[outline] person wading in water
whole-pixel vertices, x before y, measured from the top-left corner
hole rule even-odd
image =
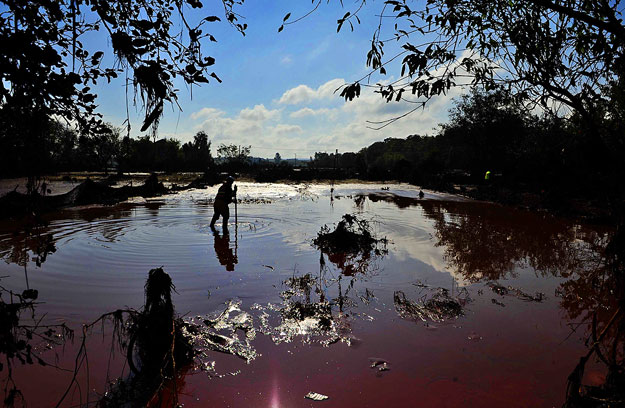
[[[214,213],[210,225],[211,229],[215,230],[215,224],[221,214],[223,218],[223,226],[224,232],[228,230],[229,209],[228,204],[232,202],[236,197],[237,187],[231,188],[234,181],[234,179],[231,175],[226,180],[219,188],[214,201]]]

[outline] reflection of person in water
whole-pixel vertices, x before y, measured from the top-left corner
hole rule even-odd
[[[220,215],[223,217],[223,223],[224,233],[227,229],[229,212],[228,204],[231,203],[236,196],[236,185],[233,191],[232,185],[235,179],[231,176],[229,176],[219,189],[214,201],[214,213],[210,225],[211,229],[214,229],[214,226]]]
[[[218,259],[221,265],[225,266],[227,271],[234,271],[234,265],[238,263],[238,259],[233,253],[232,249],[229,244],[230,242],[230,237],[229,233],[227,229],[225,229],[223,235],[220,236],[219,232],[213,229],[214,241],[214,248]]]

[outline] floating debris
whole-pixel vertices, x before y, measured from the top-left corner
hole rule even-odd
[[[368,305],[371,301],[376,299],[376,297],[373,292],[367,288],[365,288],[365,293],[364,295],[358,294],[358,296],[363,303],[363,304]]]
[[[321,401],[329,399],[329,397],[325,395],[319,393],[313,392],[308,392],[310,393],[306,394],[305,398],[310,399],[316,401]]]
[[[503,307],[507,306],[503,303],[494,298],[492,298],[491,301],[493,304]]]
[[[113,324],[113,348],[116,343],[120,350],[125,351],[127,362],[131,375],[126,378],[119,378],[109,384],[106,391],[95,405],[101,407],[140,406],[151,406],[150,401],[167,393],[168,383],[191,365],[195,353],[190,338],[187,334],[188,324],[176,315],[170,294],[176,290],[170,276],[161,268],[156,268],[149,271],[148,278],[145,287],[145,304],[142,311],[131,309],[121,309],[101,315],[98,319],[87,325],[83,325],[81,344],[75,359],[76,363],[73,377],[65,392],[55,406],[61,406],[66,397],[80,388],[77,379],[83,365],[88,371],[87,338],[93,327],[109,321]],[[167,406],[177,406],[177,395],[171,395],[172,400],[166,402]],[[91,404],[81,402],[80,406]]]
[[[144,181],[143,185],[134,187],[126,186],[115,188],[108,186],[107,183],[96,182],[90,179],[86,180],[67,193],[58,195],[36,194],[24,194],[14,191],[0,197],[0,219],[25,214],[34,203],[40,211],[45,212],[67,207],[80,206],[94,204],[115,204],[135,196],[152,197],[164,194],[170,191],[158,179],[156,175],[152,174]]]
[[[427,299],[425,297],[418,302],[414,302],[407,299],[403,291],[398,291],[394,292],[394,302],[396,310],[402,318],[417,319],[424,321],[442,322],[449,319],[454,319],[464,315],[463,307],[469,299],[466,291],[462,292],[463,297],[451,297],[448,290],[443,288],[438,288],[435,293],[431,298]]]
[[[298,277],[294,276],[283,282],[285,285],[289,287],[291,292],[295,294],[302,294],[309,293],[312,288],[316,283],[316,279],[310,274],[306,274]]]
[[[379,374],[379,372],[388,371],[390,370],[390,366],[387,360],[379,358],[369,358],[370,364],[370,368],[375,369]]]
[[[381,358],[371,357],[369,358],[370,364],[370,368],[375,368],[383,364],[387,364],[389,362],[386,360]]]
[[[324,252],[329,253],[346,252],[351,253],[368,252],[375,251],[378,243],[387,244],[387,238],[377,239],[373,237],[369,223],[365,220],[359,220],[355,215],[345,214],[332,232],[327,225],[323,226],[317,236],[313,241],[314,245]]]
[[[521,290],[509,287],[511,291],[518,299],[529,302],[541,302],[545,299],[545,295],[541,292],[537,292],[533,295],[523,292]]]
[[[292,342],[297,337],[301,338],[303,343],[318,343],[325,346],[341,341],[349,345],[356,339],[352,336],[348,316],[343,313],[334,314],[331,307],[338,302],[327,300],[324,295],[319,289],[317,279],[309,274],[301,276],[293,276],[282,283],[288,287],[280,295],[283,301],[280,305],[269,304],[265,306],[254,304],[251,309],[261,310],[259,331],[264,334],[270,336],[275,344]]]
[[[508,294],[509,292],[507,288],[501,285],[496,282],[488,282],[487,285],[493,292],[499,295],[504,296]]]
[[[318,233],[317,237],[311,243],[323,253],[327,254],[329,260],[337,266],[345,276],[352,276],[358,273],[366,273],[371,272],[370,263],[377,258],[385,256],[388,252],[388,241],[385,237],[379,239],[373,236],[370,225],[368,221],[359,219],[355,215],[345,214],[333,230],[325,224]]]
[[[540,292],[537,292],[533,295],[523,292],[521,289],[515,288],[511,286],[505,287],[496,282],[488,282],[487,285],[493,292],[501,296],[508,296],[508,295],[516,297],[518,299],[529,302],[542,302],[546,298],[544,294]]]
[[[310,191],[311,184],[306,183],[301,186],[296,187],[297,195],[298,193],[298,198],[301,200],[308,200],[315,201],[318,199],[318,195]]]
[[[234,355],[244,360],[248,363],[256,358],[258,354],[250,342],[256,338],[256,331],[253,324],[253,316],[240,310],[241,300],[232,300],[227,302],[225,310],[213,317],[209,316],[190,318],[186,319],[185,334],[191,338],[199,361],[198,367],[203,371],[214,373],[215,369],[214,362],[209,360],[209,352],[214,351]],[[241,339],[239,331],[244,332]]]
[[[473,341],[479,341],[483,339],[484,338],[475,332],[471,332],[467,337],[468,340]]]
[[[430,286],[424,283],[419,280],[417,280],[417,282],[412,284],[415,286],[421,288],[429,288]]]

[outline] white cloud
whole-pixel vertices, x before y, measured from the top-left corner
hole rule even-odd
[[[321,85],[315,90],[306,85],[299,85],[296,87],[288,90],[283,94],[278,102],[281,104],[299,104],[313,101],[314,100],[326,99],[336,97],[334,91],[342,85],[345,84],[345,80],[336,78],[338,79],[333,79]]]
[[[210,118],[220,116],[226,113],[218,109],[206,107],[204,108],[197,112],[192,113],[190,116],[192,120],[196,120],[202,118]]]
[[[309,87],[305,85],[300,85],[288,90],[283,94],[279,101],[280,104],[298,104],[303,102],[307,102],[315,99],[315,91]]]
[[[280,62],[281,62],[282,65],[287,65],[287,66],[292,64],[293,60],[292,59],[289,55],[287,55],[283,57]]]
[[[338,88],[345,84],[345,79],[333,79],[320,86],[317,91],[319,98],[329,98],[338,97],[339,95],[334,93]]]
[[[336,110],[334,109],[322,108],[318,109],[314,109],[306,107],[291,113],[289,116],[296,119],[307,117],[327,115],[332,117],[336,116]]]
[[[291,113],[290,116],[292,118],[300,118],[310,116],[314,116],[318,114],[318,110],[314,110],[310,108],[306,107]]]
[[[215,146],[226,144],[252,145],[252,155],[264,157],[269,155],[271,156],[283,146],[298,146],[304,143],[303,137],[304,129],[299,125],[280,122],[281,116],[281,110],[277,109],[271,110],[261,104],[250,108],[244,108],[234,115],[229,116],[223,111],[212,108],[205,108],[192,114],[191,118],[200,122],[195,126],[194,131],[205,131]]]
[[[239,113],[239,117],[242,119],[252,121],[262,121],[279,118],[280,114],[280,110],[269,110],[262,104],[259,105],[255,105],[252,109],[246,108]]]
[[[345,103],[334,91],[346,82],[342,79],[336,78],[322,84],[315,89],[303,84],[285,91],[280,99],[274,102],[285,106],[278,109],[270,109],[261,104],[243,109],[231,115],[214,108],[205,108],[191,115],[199,124],[194,130],[205,130],[215,145],[222,143],[232,143],[252,146],[252,154],[256,156],[271,157],[285,147],[297,150],[297,155],[307,157],[317,151],[357,151],[375,142],[391,137],[404,138],[412,134],[434,134],[439,124],[446,122],[452,99],[465,92],[460,88],[451,88],[447,94],[434,97],[426,104],[425,109],[419,109],[407,116],[378,131],[368,128],[378,126],[369,122],[379,122],[401,116],[418,105],[404,101],[387,103],[380,95],[365,88],[360,97]],[[309,102],[313,105],[294,108],[289,106]],[[407,99],[412,96],[407,92]]]
[[[277,135],[283,136],[287,136],[295,134],[299,134],[303,133],[303,129],[298,125],[280,124],[278,124],[278,125],[274,127],[269,129],[272,133],[273,132]]]
[[[321,132],[309,132],[313,135],[306,145],[311,149],[319,151],[339,149],[339,151],[358,151],[374,142],[383,140],[389,137],[404,138],[411,134],[430,135],[435,133],[439,124],[447,120],[449,107],[453,98],[462,94],[463,90],[459,88],[453,88],[445,95],[441,95],[433,98],[426,104],[425,109],[419,109],[405,117],[400,119],[380,130],[370,129],[381,126],[370,122],[379,122],[398,117],[415,108],[416,105],[408,102],[387,102],[379,94],[371,92],[363,92],[360,97],[349,102],[345,102],[341,107],[335,110],[335,120],[329,122],[330,128]],[[304,117],[317,114],[324,108],[315,110],[308,108],[304,108],[292,113],[291,117]]]

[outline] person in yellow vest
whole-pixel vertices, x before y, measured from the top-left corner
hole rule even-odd
[[[228,206],[236,197],[237,187],[231,188],[234,181],[233,176],[229,176],[219,189],[214,201],[214,213],[210,225],[211,229],[215,228],[214,226],[220,215],[223,217],[223,225],[224,233],[228,228],[229,210]]]
[[[485,181],[489,181],[490,179],[491,173],[490,171],[486,171],[485,176]]]

